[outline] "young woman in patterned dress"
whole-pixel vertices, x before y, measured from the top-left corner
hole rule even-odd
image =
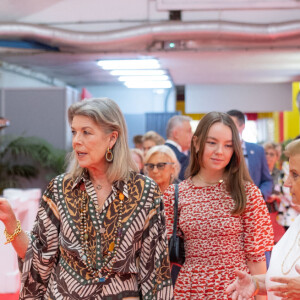
[[[158,187],[154,181],[135,172],[136,166],[131,157],[127,142],[127,132],[124,118],[117,104],[109,98],[88,99],[74,104],[67,110],[73,136],[72,141],[73,151],[70,161],[70,172],[58,176],[51,181],[42,198],[33,230],[28,235],[21,230],[20,222],[16,218],[7,200],[0,197],[0,219],[5,225],[7,242],[11,242],[20,259],[22,278],[20,299],[79,299],[102,300],[173,299],[172,285],[170,275],[163,205]]]
[[[179,184],[179,219],[178,230],[184,235],[186,259],[175,284],[174,300],[193,299],[231,299],[225,292],[227,286],[235,280],[235,275],[234,271],[237,267],[251,274],[258,274],[266,270],[265,251],[272,250],[273,240],[272,227],[266,205],[260,191],[252,182],[246,168],[237,129],[228,114],[216,112],[210,112],[200,121],[192,139],[191,156],[188,172],[189,177]],[[174,186],[170,186],[164,195],[168,237],[172,235],[173,220]]]

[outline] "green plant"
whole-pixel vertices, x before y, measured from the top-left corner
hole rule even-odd
[[[2,136],[0,139],[0,194],[6,188],[18,187],[21,179],[27,179],[36,178],[39,174],[41,170],[44,170],[48,180],[55,175],[64,172],[66,151],[54,148],[50,143],[41,138],[35,137],[24,137]]]

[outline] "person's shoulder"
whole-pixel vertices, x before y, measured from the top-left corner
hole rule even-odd
[[[51,179],[48,184],[47,187],[44,192],[44,195],[48,196],[56,194],[62,191],[64,185],[65,187],[65,180],[69,180],[72,178],[67,173],[63,173],[61,174],[60,174]]]
[[[264,152],[264,149],[262,145],[256,143],[246,142],[245,141],[246,147],[247,147],[249,148],[263,150]]]
[[[248,181],[245,181],[244,183],[246,195],[249,197],[250,196],[259,196],[263,197],[263,196],[260,189],[252,182]]]
[[[143,174],[139,173],[135,171],[132,171],[131,170],[130,175],[129,179],[127,183],[130,184],[135,184],[142,183],[144,184],[147,180],[147,182],[150,181],[154,181],[151,178]]]
[[[258,188],[253,182],[249,181],[244,181],[244,187],[247,189]]]
[[[174,145],[170,143],[167,142],[163,145],[165,145],[172,149],[173,151],[178,152],[179,152],[178,148]]]
[[[264,147],[261,145],[254,143],[252,143],[246,142],[246,145],[248,145],[248,148],[255,151],[260,153],[264,153],[265,151]]]
[[[132,171],[130,175],[130,178],[127,183],[131,188],[134,186],[134,188],[146,192],[146,191],[157,194],[161,195],[159,188],[156,182],[151,178],[145,175]]]
[[[63,173],[58,175],[57,175],[54,177],[49,181],[49,185],[57,185],[61,183],[65,180],[68,179],[70,180],[71,178],[69,174],[67,173]]]

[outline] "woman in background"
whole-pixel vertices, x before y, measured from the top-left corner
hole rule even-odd
[[[274,233],[274,240],[276,244],[283,235],[285,231],[283,227],[277,222],[278,209],[283,195],[282,192],[281,180],[282,180],[281,176],[281,172],[276,166],[281,154],[281,145],[274,143],[264,143],[264,147],[266,158],[269,169],[270,174],[273,180],[273,187],[271,195],[266,199],[266,201],[272,224]]]
[[[137,148],[132,148],[131,150],[130,148],[131,155],[138,168],[140,173],[143,174],[144,162],[143,151]]]
[[[178,176],[180,169],[180,165],[173,150],[169,147],[164,145],[158,145],[160,146],[155,146],[150,149],[147,153],[145,159],[145,174],[154,180],[158,185],[162,193],[169,187],[169,185],[175,182],[178,182]]]
[[[165,142],[164,138],[156,132],[154,131],[149,131],[144,134],[142,139],[144,155],[145,157],[150,148],[156,145],[163,145]]]
[[[188,172],[189,178],[179,183],[178,231],[183,234],[185,246],[185,262],[179,273],[175,286],[174,295],[174,300],[199,299],[230,299],[225,293],[226,287],[235,280],[234,270],[236,266],[248,273],[258,274],[266,270],[265,251],[272,250],[273,240],[272,227],[266,205],[259,189],[252,183],[244,161],[239,135],[236,127],[229,115],[217,112],[211,112],[204,116],[199,123],[192,139],[191,156]],[[170,238],[173,230],[174,210],[174,186],[172,185],[166,191],[164,195],[168,237]]]

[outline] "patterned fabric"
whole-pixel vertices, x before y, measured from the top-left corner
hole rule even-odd
[[[43,196],[33,230],[30,235],[31,242],[27,251],[24,263],[19,259],[22,275],[22,281],[20,295],[20,299],[95,299],[115,300],[130,297],[136,297],[140,299],[173,299],[172,285],[170,275],[163,202],[157,185],[149,178],[133,173],[129,182],[115,182],[112,188],[112,192],[99,212],[95,209],[97,201],[96,193],[92,184],[86,174],[74,182],[65,174],[59,176],[52,180]],[[107,267],[112,268],[113,272],[105,282],[95,282],[91,275],[83,263],[84,253],[82,248],[80,230],[81,222],[80,216],[82,201],[82,192],[89,200],[88,209],[87,226],[89,234],[88,241],[92,256],[92,263],[94,268],[101,269],[101,259],[106,256],[109,247],[114,240],[114,235],[120,201],[117,195],[120,191],[124,194],[123,204],[121,241],[115,255],[117,259],[112,266],[108,263]],[[100,227],[105,228],[105,232],[94,230]]]
[[[260,191],[253,183],[246,183],[247,206],[242,216],[232,216],[230,212],[235,205],[230,195],[225,189],[225,183],[220,183],[207,187],[195,187],[190,178],[179,184],[179,221],[178,228],[184,234],[186,259],[177,279],[174,292],[174,300],[189,299],[231,299],[224,292],[229,283],[235,280],[234,269],[244,270],[248,272],[247,261],[257,262],[265,260],[264,252],[272,249],[273,241],[272,227],[267,209]],[[174,197],[174,188],[172,184],[164,194],[168,239],[171,235],[174,217],[173,213]]]
[[[290,188],[283,185],[285,181],[286,181],[289,174],[289,165],[288,161],[285,161],[282,166],[282,171],[284,175],[281,181],[282,194],[281,200],[278,211],[280,211],[279,212],[276,219],[279,224],[287,228],[292,225],[292,224],[299,214],[299,212],[295,210],[294,206],[292,202],[292,196],[291,198]]]

